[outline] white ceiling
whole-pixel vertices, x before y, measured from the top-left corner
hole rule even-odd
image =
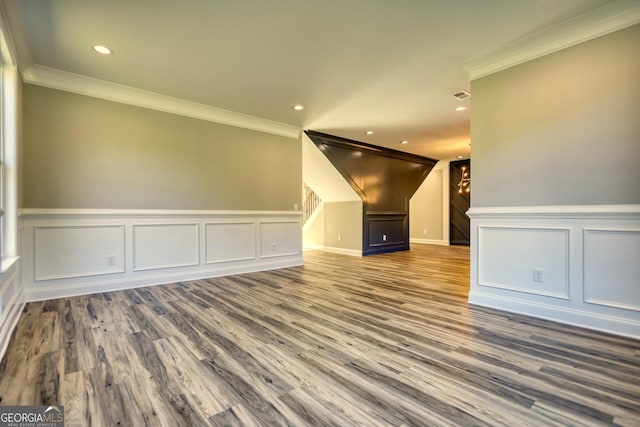
[[[263,118],[440,159],[470,156],[469,111],[455,112],[456,105],[470,106],[470,100],[458,102],[451,94],[470,87],[468,72],[460,65],[507,47],[533,33],[538,33],[610,2],[605,0],[179,0],[4,0],[23,71],[36,64]],[[101,56],[91,50],[94,44],[104,44],[115,51],[112,56]],[[291,108],[298,102],[306,107],[299,113]],[[401,147],[400,140],[410,141]]]

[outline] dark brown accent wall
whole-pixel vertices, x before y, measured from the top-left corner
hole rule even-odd
[[[304,131],[308,136],[326,156],[361,198],[363,202],[363,255],[409,249],[409,200],[438,161],[432,159],[313,131]]]
[[[469,177],[471,177],[470,160],[462,160],[450,162],[450,245],[470,245],[470,220],[466,213],[470,206],[470,193],[464,191],[460,194],[458,185],[463,173],[463,166]]]

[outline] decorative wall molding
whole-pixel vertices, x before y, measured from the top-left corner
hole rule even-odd
[[[257,254],[256,240],[258,240],[256,223],[248,221],[220,221],[205,223],[205,262],[208,264],[252,260],[256,258]],[[220,241],[228,241],[231,243],[223,247],[215,244]]]
[[[173,223],[133,224],[133,271],[141,271],[194,266],[199,264],[200,255],[199,232],[199,223]]]
[[[613,32],[640,23],[640,3],[633,0],[615,0],[553,26],[548,27],[516,40],[497,52],[462,63],[462,67],[469,71],[471,80],[477,79],[531,60]]]
[[[227,125],[273,134],[298,140],[301,129],[291,125],[210,106],[110,82],[35,64],[31,66],[22,73],[24,82],[32,84],[126,104],[170,113]]]
[[[503,289],[569,300],[569,228],[523,227],[501,226],[478,226],[478,243],[477,253],[478,261],[478,286]],[[532,269],[527,269],[527,265],[543,269],[545,278],[544,283],[534,283]]]
[[[241,210],[166,210],[160,209],[156,210],[152,209],[40,209],[27,208],[19,210],[19,216],[29,217],[30,219],[43,218],[57,218],[62,219],[66,217],[72,218],[91,217],[96,218],[129,217],[177,218],[190,217],[201,217],[210,216],[218,218],[255,217],[266,217],[298,215],[302,215],[302,211]]]
[[[300,220],[277,220],[271,219],[269,220],[263,220],[259,221],[260,248],[259,257],[263,259],[268,258],[296,255],[300,253],[301,243],[295,239],[301,232],[301,225]]]
[[[525,206],[503,207],[473,207],[468,210],[467,215],[477,218],[518,218],[522,219],[527,218],[560,218],[575,219],[579,218],[586,219],[606,219],[610,218],[621,219],[640,219],[640,205],[583,205],[561,206]]]
[[[125,234],[124,225],[120,224],[88,224],[84,225],[58,225],[34,226],[34,281],[76,278],[77,277],[119,273],[124,273]],[[95,248],[94,242],[99,242],[106,251],[114,260],[113,264],[102,263],[94,252]],[[82,258],[83,269],[79,270],[74,265],[79,261],[71,258],[70,253]],[[39,255],[46,252],[46,257]]]
[[[584,234],[583,273],[584,277],[583,288],[583,299],[585,303],[595,304],[640,312],[640,263],[636,261],[640,258],[640,228],[604,228],[584,228]],[[606,289],[598,285],[607,282]],[[633,277],[637,279],[633,281],[628,281]],[[611,252],[612,247],[617,249]]]
[[[25,296],[19,278],[20,263],[17,261],[12,263],[4,270],[0,276],[0,361],[3,357],[11,337],[11,335],[16,326],[21,313],[25,304]]]
[[[302,265],[301,224],[302,212],[260,211],[228,211],[46,210],[22,210],[22,280],[25,286],[26,300],[32,301],[197,279]],[[122,251],[116,251],[115,239],[95,237],[104,229],[122,230]],[[37,230],[57,230],[42,239],[36,245]],[[64,275],[45,274],[50,270],[55,271],[59,262],[64,264]],[[95,271],[97,267],[121,266],[118,270]],[[40,275],[36,275],[38,265],[45,266]],[[63,230],[74,230],[70,234]]]
[[[472,304],[496,308],[632,337],[640,339],[640,267],[637,260],[640,253],[640,205],[596,205],[592,206],[560,206],[500,208],[473,208],[468,211],[471,221],[471,286],[468,300]],[[539,267],[544,269],[544,280],[538,283],[533,280],[533,269]],[[486,277],[488,271],[500,280],[498,286]],[[492,235],[486,230],[499,230],[500,236]],[[561,290],[566,285],[566,293]]]

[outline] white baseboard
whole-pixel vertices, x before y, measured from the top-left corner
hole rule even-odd
[[[439,245],[448,246],[450,245],[449,241],[444,240],[430,239],[414,238],[410,238],[410,243],[424,244]]]
[[[349,249],[336,247],[324,246],[324,251],[327,252],[345,255],[353,256],[358,257],[362,257],[362,250]]]
[[[308,243],[304,243],[304,250],[318,250],[323,251],[324,249],[324,245],[318,244]]]
[[[195,270],[176,273],[165,271],[161,273],[142,277],[131,277],[123,279],[89,280],[83,283],[76,283],[72,285],[63,283],[27,289],[25,297],[28,302],[47,300],[114,291],[173,283],[183,281],[195,280],[262,271],[292,267],[303,265],[302,257],[293,257],[286,260],[272,260],[265,262],[258,262],[246,263],[236,266],[223,266],[222,268]]]
[[[333,247],[316,244],[306,243],[304,249],[307,250],[317,250],[326,252],[339,254],[358,257],[362,257],[362,251],[360,250],[341,248],[337,247]]]
[[[640,339],[640,321],[631,320],[592,312],[519,299],[499,296],[472,290],[469,294],[469,304],[498,309],[518,314],[522,314],[566,324],[577,326],[637,339]]]

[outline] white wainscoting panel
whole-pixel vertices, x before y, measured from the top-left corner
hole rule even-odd
[[[17,258],[12,260],[6,265],[2,264],[2,274],[0,274],[0,361],[5,352],[11,337],[11,335],[16,326],[21,313],[24,307],[24,294],[19,277],[19,261]]]
[[[134,224],[133,231],[134,258],[133,259],[134,271],[140,271],[169,268],[193,266],[199,264],[199,232],[197,223],[190,223],[186,224]]]
[[[479,227],[478,232],[478,285],[492,287],[568,299],[569,295],[569,272],[568,261],[569,229],[563,229],[501,227]],[[534,269],[541,269],[543,274],[542,282],[534,281]]]
[[[21,273],[26,301],[33,301],[167,283],[296,266],[303,264],[301,247],[302,215],[300,211],[176,211],[154,210],[82,210],[26,209],[21,212],[22,223],[21,238],[22,248]]]
[[[125,272],[124,235],[124,224],[114,225],[70,225],[36,226],[34,230],[35,276],[36,281],[106,274],[121,273]]]
[[[588,303],[597,304],[626,309],[640,311],[640,229],[584,229],[584,301]]]
[[[254,222],[219,222],[205,224],[205,238],[206,264],[215,263],[251,260],[256,258],[256,227]]]
[[[302,253],[301,240],[301,230],[297,222],[294,221],[260,222],[260,234],[261,238],[260,245],[260,254],[261,258],[267,258],[288,255],[299,255]]]
[[[590,206],[559,206],[472,208],[466,213],[471,219],[471,278],[469,300],[471,304],[500,309],[640,339],[640,205],[594,205]],[[534,268],[543,268],[543,282],[534,281]]]

